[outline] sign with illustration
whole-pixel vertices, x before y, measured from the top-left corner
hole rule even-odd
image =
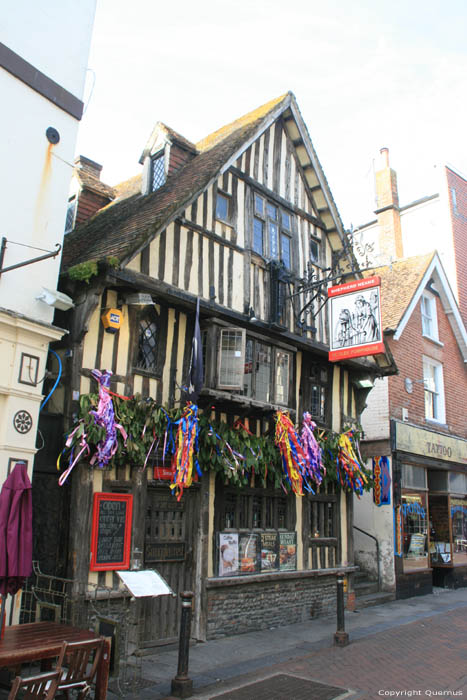
[[[385,505],[389,505],[391,501],[391,480],[389,462],[388,458],[385,456],[373,458],[373,477],[374,481],[373,492],[373,497],[375,505],[380,506]]]
[[[239,537],[237,533],[219,533],[219,576],[229,576],[238,574],[239,560]]]
[[[385,352],[382,330],[381,310],[380,278],[375,276],[331,287],[327,290],[330,304],[330,344],[329,361],[336,361],[348,358],[379,354]]]
[[[277,532],[263,532],[261,535],[261,571],[271,571],[279,568],[279,538]]]
[[[240,574],[253,573],[259,570],[259,545],[260,543],[258,534],[254,533],[250,533],[246,534],[239,535],[239,570]]]
[[[295,532],[279,532],[279,551],[280,569],[281,571],[292,570],[296,570],[297,566],[297,538]]]

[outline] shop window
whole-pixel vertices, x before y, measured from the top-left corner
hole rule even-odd
[[[425,395],[425,415],[426,419],[438,422],[445,423],[445,417],[444,388],[443,378],[442,365],[432,359],[424,357],[423,362],[424,393]]]
[[[417,488],[426,489],[427,485],[426,476],[426,469],[423,467],[413,466],[415,465],[402,464],[402,487],[413,488]]]
[[[436,308],[436,301],[435,296],[426,292],[421,296],[421,307],[422,329],[423,335],[434,340],[438,341],[438,332]]]
[[[457,494],[467,494],[467,473],[463,472],[459,472],[449,471],[449,492]]]
[[[249,489],[240,491],[219,488],[216,498],[216,531],[217,572],[219,576],[244,575],[284,570],[296,570],[297,535],[294,530],[295,506],[294,497],[272,489]]]
[[[467,497],[461,498],[456,498],[450,497],[450,511],[453,546],[453,560],[454,564],[460,564],[467,565]]]
[[[292,367],[291,363],[292,359],[291,353],[246,335],[245,330],[233,328],[228,328],[220,330],[218,389],[238,390],[245,396],[266,403],[277,403],[283,405],[287,405],[289,401],[289,390]]]
[[[428,532],[427,499],[426,493],[404,493],[402,497],[403,539],[403,551],[404,571],[409,571],[423,569],[428,567]]]

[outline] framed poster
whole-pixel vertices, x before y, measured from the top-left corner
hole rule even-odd
[[[226,576],[235,575],[238,573],[239,561],[239,554],[238,533],[219,533],[219,576]]]
[[[279,567],[281,571],[296,570],[297,566],[297,537],[296,532],[279,532],[279,555],[280,565]]]
[[[261,571],[272,571],[279,568],[279,538],[277,532],[263,532],[261,535]]]
[[[91,562],[90,567],[91,571],[121,570],[129,568],[130,560],[130,550],[132,515],[132,502],[133,498],[131,494],[103,493],[95,493],[93,503],[93,513],[91,543]]]
[[[256,533],[239,534],[239,574],[254,573],[259,571],[260,541],[259,535]]]
[[[373,355],[385,352],[382,329],[381,308],[381,282],[380,277],[375,276],[331,287],[327,290],[330,303],[330,344],[329,361],[336,361],[348,358]]]

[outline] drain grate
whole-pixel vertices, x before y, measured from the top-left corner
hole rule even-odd
[[[239,688],[220,695],[213,696],[212,700],[332,700],[347,691],[341,688],[327,685],[310,680],[284,674],[279,674],[269,678]]]

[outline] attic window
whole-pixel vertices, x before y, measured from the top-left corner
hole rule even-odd
[[[75,220],[76,206],[76,197],[74,196],[69,200],[67,209],[65,227],[64,234],[69,233],[73,229]]]
[[[160,188],[161,186],[165,184],[166,179],[165,168],[165,163],[164,154],[160,154],[152,159],[151,168],[151,191],[153,192]]]

